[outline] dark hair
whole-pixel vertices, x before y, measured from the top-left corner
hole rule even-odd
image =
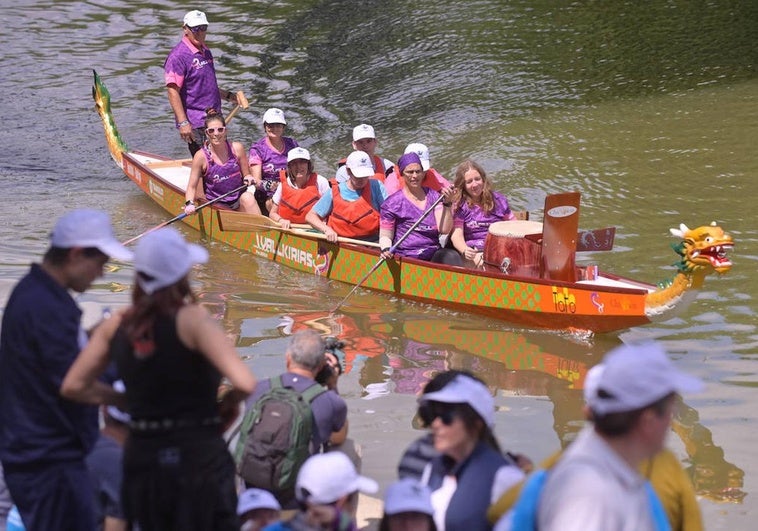
[[[52,246],[48,248],[43,257],[44,261],[54,266],[60,266],[64,264],[68,258],[69,255],[72,248],[64,248]],[[81,249],[86,258],[109,257],[99,249],[95,247],[86,247]]]
[[[474,205],[474,200],[468,193],[465,187],[465,174],[470,170],[475,170],[481,175],[483,182],[483,191],[482,193],[480,207],[483,212],[488,213],[494,208],[494,200],[491,183],[487,177],[484,168],[474,161],[468,159],[461,163],[456,169],[454,185],[456,197],[455,201],[459,206],[465,201],[470,206]]]
[[[390,527],[389,520],[393,515],[388,515],[384,514],[380,522],[378,530],[381,531],[390,531]],[[429,527],[429,531],[437,531],[437,527],[432,515],[425,515],[428,519]],[[395,513],[398,514],[403,514],[401,513]]]
[[[593,411],[591,412],[596,432],[611,438],[620,437],[626,435],[634,428],[642,414],[648,409],[652,409],[656,415],[660,416],[664,415],[671,400],[677,393],[670,393],[650,405],[630,411],[600,415]],[[613,398],[613,395],[602,389],[598,389],[597,394],[599,398]]]
[[[491,428],[484,420],[477,411],[472,408],[469,404],[464,403],[462,404],[446,404],[444,405],[457,407],[462,421],[463,421],[467,431],[477,435],[479,440],[483,441],[489,445],[499,453],[502,453],[501,448]],[[441,390],[457,376],[463,376],[468,377],[484,385],[486,385],[481,379],[473,375],[471,372],[463,370],[449,370],[437,374],[424,387],[422,394],[427,394]]]
[[[209,123],[213,121],[220,121],[224,127],[226,124],[223,114],[222,114],[214,108],[207,108],[206,111],[206,115],[204,121],[205,127],[207,128]]]
[[[157,316],[174,316],[178,311],[188,300],[193,303],[198,300],[191,289],[188,277],[185,275],[182,279],[168,286],[159,289],[148,295],[137,282],[133,288],[132,305],[124,314],[122,324],[132,344],[151,341],[153,337],[153,325]],[[149,275],[137,271],[138,276],[149,279]]]

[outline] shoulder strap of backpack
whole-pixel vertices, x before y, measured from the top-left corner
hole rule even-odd
[[[315,398],[328,390],[327,388],[318,383],[314,383],[313,385],[303,391],[301,394],[306,401],[310,404]]]

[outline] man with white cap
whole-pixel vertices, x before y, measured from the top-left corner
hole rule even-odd
[[[200,149],[202,141],[205,137],[204,130],[204,121],[207,110],[211,108],[220,113],[222,99],[238,104],[236,93],[218,87],[213,56],[205,41],[209,24],[205,12],[194,10],[187,13],[183,19],[183,38],[171,51],[164,64],[164,78],[170,104],[174,114],[176,126],[182,139],[187,142],[192,156]]]
[[[411,143],[406,146],[403,154],[413,153],[417,154],[420,160],[424,176],[421,183],[422,186],[438,191],[453,185],[438,172],[438,171],[431,167],[429,149],[425,144],[419,143]],[[389,196],[404,186],[404,181],[398,166],[394,164],[392,172],[388,174],[384,183],[387,190]]]
[[[114,235],[109,216],[103,211],[83,209],[69,212],[57,220],[50,237],[50,244],[40,264],[33,264],[30,271],[12,291],[4,311],[0,341],[0,455],[7,485],[28,529],[94,529],[93,491],[84,460],[98,437],[97,408],[62,399],[59,394],[60,383],[87,339],[80,323],[82,312],[69,291],[83,293],[103,272],[109,257],[130,261],[132,253],[120,244]]]
[[[126,518],[144,531],[169,529],[238,531],[237,500],[234,479],[234,464],[222,436],[217,393],[222,376],[235,388],[230,392],[242,399],[255,389],[256,380],[217,321],[198,303],[188,277],[194,265],[208,262],[208,251],[199,245],[186,242],[177,229],[166,227],[147,234],[136,244],[134,262],[136,277],[131,306],[115,313],[94,330],[91,339],[66,374],[59,390],[64,397],[88,403],[114,404],[126,408],[131,417],[129,438],[124,450],[122,501]],[[100,378],[111,359],[116,363],[118,373],[127,390],[122,396]]]
[[[329,241],[336,242],[339,236],[377,242],[379,235],[379,226],[380,208],[387,196],[384,186],[379,180],[372,178],[374,170],[370,157],[365,152],[356,150],[347,157],[345,167],[348,178],[345,182],[332,183],[331,189],[325,193],[306,216],[306,221],[316,229],[324,233]]]
[[[280,184],[277,188],[272,198],[272,205],[269,211],[269,217],[280,224],[283,228],[288,229],[292,223],[306,223],[306,216],[310,209],[330,188],[327,179],[314,172],[310,153],[306,148],[296,147],[287,152],[287,168],[279,171]]]
[[[670,528],[661,504],[638,469],[645,460],[653,457],[663,449],[678,393],[697,392],[703,387],[700,380],[680,372],[673,364],[660,344],[651,342],[618,346],[606,356],[596,381],[596,390],[590,389],[586,398],[593,424],[583,429],[549,474],[541,494],[537,518],[541,530],[657,530]]]
[[[370,494],[378,492],[378,484],[373,479],[360,475],[350,459],[344,454],[338,451],[312,455],[303,464],[298,473],[296,484],[296,495],[300,508],[293,518],[268,526],[267,531],[310,529],[328,529],[336,531],[354,531],[356,528],[353,516],[357,507],[359,492]]]
[[[255,186],[255,195],[261,210],[264,214],[268,214],[273,206],[272,198],[280,182],[280,172],[287,169],[289,151],[298,146],[298,142],[293,138],[284,136],[286,121],[284,113],[280,108],[268,108],[263,115],[263,124],[265,136],[251,146],[248,155],[248,160]]]
[[[371,176],[381,182],[385,181],[386,176],[390,174],[393,170],[393,162],[376,155],[376,149],[378,145],[374,128],[370,125],[364,123],[354,127],[352,135],[352,146],[354,150],[363,152],[368,155],[371,165],[373,171]],[[339,161],[339,165],[335,179],[339,182],[347,181],[349,177],[346,166],[346,159]]]

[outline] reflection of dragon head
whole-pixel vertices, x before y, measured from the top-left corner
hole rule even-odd
[[[672,245],[673,249],[683,258],[675,266],[683,273],[699,273],[706,275],[715,272],[719,274],[725,273],[731,269],[732,264],[726,255],[733,247],[733,240],[731,236],[723,231],[723,229],[712,222],[710,226],[702,226],[695,229],[690,229],[682,223],[679,229],[669,229],[672,235],[682,238],[681,242]]]

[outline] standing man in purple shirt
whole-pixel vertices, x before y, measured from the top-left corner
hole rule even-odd
[[[187,142],[192,157],[200,148],[204,133],[204,121],[207,109],[212,108],[220,113],[222,99],[238,104],[237,96],[234,92],[219,88],[216,77],[213,55],[205,43],[208,27],[208,21],[205,13],[195,10],[187,13],[183,20],[183,39],[171,51],[164,64],[164,77],[169,101],[175,116],[176,126],[182,139]]]

